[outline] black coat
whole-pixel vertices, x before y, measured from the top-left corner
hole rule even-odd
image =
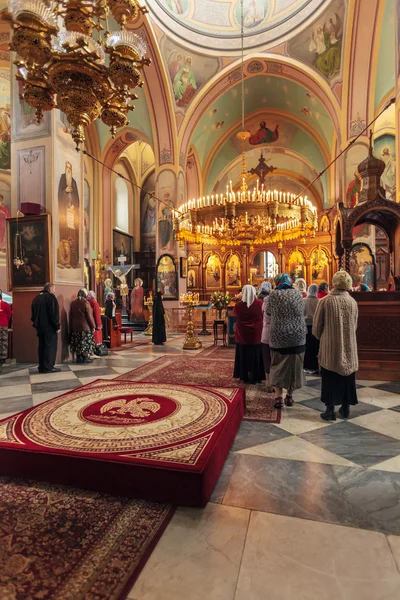
[[[60,329],[59,305],[57,299],[54,294],[43,290],[39,295],[34,298],[31,307],[31,320],[38,333],[54,333]]]
[[[165,313],[162,301],[162,297],[160,292],[156,292],[153,307],[153,325],[152,342],[157,345],[163,344],[166,340]]]

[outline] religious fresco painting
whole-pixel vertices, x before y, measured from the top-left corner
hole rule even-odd
[[[11,218],[11,193],[10,184],[4,180],[0,179],[0,261],[6,254],[7,250],[6,227],[6,219]]]
[[[191,51],[177,44],[165,36],[160,43],[161,50],[165,60],[173,92],[175,103],[175,107],[177,112],[185,113],[191,101],[199,89],[205,84],[219,71],[221,64],[219,59],[212,57],[208,57],[198,53]]]
[[[8,283],[8,289],[13,291],[30,289],[35,290],[41,290],[45,283],[50,280],[51,266],[50,231],[50,215],[29,216],[31,217],[13,218],[7,221],[8,241],[7,263]],[[21,260],[22,264],[17,263],[16,259]]]
[[[188,271],[187,284],[187,288],[190,289],[196,287],[196,274],[193,268]]]
[[[374,257],[370,247],[366,244],[362,243],[353,244],[350,254],[350,274],[352,277],[354,285],[364,283],[372,290],[374,289],[375,265]]]
[[[385,163],[385,169],[381,177],[381,184],[386,194],[386,198],[392,200],[396,201],[396,140],[394,135],[384,134],[374,140],[374,155]]]
[[[272,130],[267,127],[266,120],[262,120],[259,125],[259,129],[250,136],[249,141],[251,145],[265,144],[269,144],[277,141],[279,137],[279,127],[280,126],[276,125],[274,130]]]
[[[311,256],[311,266],[310,264],[312,282],[317,284],[329,281],[329,262],[328,257],[325,251],[320,248],[316,248],[313,252]]]
[[[226,283],[226,287],[241,287],[241,263],[239,257],[235,254],[231,254],[226,261],[225,274]]]
[[[142,251],[150,251],[155,252],[156,244],[156,232],[157,210],[157,202],[154,196],[156,183],[155,178],[155,174],[153,171],[146,179],[142,187],[140,198],[140,247]]]
[[[157,291],[160,291],[163,297],[163,300],[178,300],[178,281],[176,264],[173,257],[167,254],[163,254],[158,260],[157,265]]]
[[[220,258],[215,254],[211,254],[208,259],[206,266],[206,288],[220,288],[222,283],[221,278],[221,263]]]
[[[84,244],[84,258],[88,260],[90,259],[90,214],[91,192],[90,187],[88,182],[85,178],[84,183],[84,187],[83,200],[84,198],[83,206],[83,222]]]
[[[288,272],[293,281],[295,281],[300,278],[306,279],[306,263],[304,255],[298,250],[294,250],[290,255],[288,259]]]
[[[54,227],[53,235],[56,258],[56,281],[61,282],[82,284],[83,280],[84,237],[83,232],[83,182],[81,177],[82,167],[82,157],[73,148],[58,141],[55,153],[55,170],[57,185],[57,192],[55,206],[53,211]]]
[[[343,41],[343,24],[345,20],[345,13],[346,9],[345,0],[334,0],[323,14],[299,35],[294,39],[288,43],[288,51],[290,55],[314,66],[317,71],[329,80],[336,79],[340,76]]]
[[[327,215],[323,215],[321,218],[319,226],[319,230],[324,233],[328,233],[330,228],[330,223],[329,219]]]
[[[158,205],[158,220],[157,224],[158,246],[158,251],[162,253],[175,254],[175,245],[173,229],[173,212],[175,208],[176,190],[177,184],[175,175],[169,170],[163,172],[160,176],[156,191],[158,197],[161,201],[157,203]]]
[[[10,69],[0,69],[0,170],[9,170],[11,167],[11,115],[10,92]]]

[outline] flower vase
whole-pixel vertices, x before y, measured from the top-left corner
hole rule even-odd
[[[218,312],[218,320],[222,320],[222,309],[219,309]]]

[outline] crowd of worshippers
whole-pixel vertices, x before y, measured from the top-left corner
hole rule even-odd
[[[349,293],[354,289],[351,276],[346,271],[338,271],[333,277],[331,291],[327,283],[307,285],[303,278],[293,282],[289,275],[282,273],[276,276],[273,283],[264,280],[259,290],[251,285],[244,285],[232,313],[236,317],[234,378],[250,384],[266,383],[266,392],[274,394],[274,408],[293,407],[293,392],[306,385],[306,374],[321,377],[321,399],[326,408],[321,414],[322,420],[333,421],[338,417],[345,419],[350,416],[350,406],[357,404],[356,381],[355,375],[358,368],[356,333],[358,316],[357,303]],[[340,407],[336,416],[335,406]]]
[[[76,363],[91,363],[95,358],[102,355],[103,339],[103,322],[101,316],[101,310],[94,291],[88,291],[83,288],[78,291],[77,296],[71,303],[69,313],[69,344],[71,352],[75,357]],[[61,330],[59,305],[56,296],[56,286],[52,283],[47,283],[39,294],[34,298],[31,308],[31,319],[38,336],[38,373],[49,373],[61,371],[61,369],[55,367],[58,341],[58,334]],[[165,316],[161,293],[156,292],[153,307],[153,321],[155,325],[152,340],[154,344],[162,345],[166,340]],[[113,327],[117,329],[115,293],[109,292],[106,297],[104,309],[104,313]],[[2,350],[2,332],[0,327],[0,357]]]

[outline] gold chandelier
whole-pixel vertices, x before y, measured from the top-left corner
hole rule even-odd
[[[265,178],[276,168],[267,165],[262,152],[256,168],[247,172],[244,145],[250,134],[245,128],[244,54],[243,0],[241,2],[241,129],[236,136],[242,144],[242,169],[240,181],[235,192],[231,182],[226,188],[226,193],[197,198],[181,205],[174,215],[174,226],[175,238],[182,246],[185,241],[211,245],[218,244],[225,246],[248,245],[252,246],[273,243],[281,244],[285,241],[315,235],[317,227],[317,210],[306,197],[297,196],[286,191],[265,189]],[[249,173],[257,175],[256,185],[252,191],[248,190]]]
[[[143,85],[141,70],[151,62],[145,56],[147,49],[146,44],[140,36],[124,29],[126,24],[148,9],[140,7],[137,0],[9,0],[8,9],[2,16],[11,22],[13,31],[11,49],[17,53],[17,79],[22,82],[23,90],[22,97],[36,112],[37,122],[41,121],[44,112],[57,108],[64,112],[71,127],[71,134],[78,148],[85,139],[84,128],[99,117],[106,124],[114,137],[117,129],[129,123],[127,113],[135,107],[129,102],[137,98],[132,89]],[[110,13],[122,30],[111,32],[107,23]]]

